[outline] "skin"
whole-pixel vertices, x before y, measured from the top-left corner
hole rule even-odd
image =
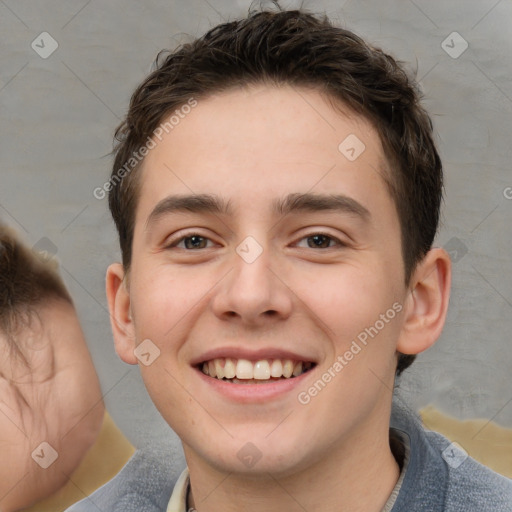
[[[445,319],[451,275],[449,257],[443,249],[432,249],[405,285],[398,215],[382,175],[388,171],[379,137],[370,122],[346,109],[338,111],[316,90],[255,86],[225,92],[202,100],[145,158],[134,233],[132,266],[127,276],[121,264],[111,264],[107,273],[107,291],[117,352],[126,363],[138,364],[133,350],[147,338],[159,348],[161,356],[140,370],[148,390],[159,411],[182,440],[191,478],[191,503],[199,512],[281,510],[338,511],[381,511],[397,480],[400,472],[389,446],[389,421],[397,352],[418,353],[432,345],[440,334]],[[217,394],[192,365],[207,350],[226,347],[265,351],[275,348],[292,351],[318,363],[293,391],[261,402],[241,403]],[[271,210],[272,201],[291,193],[344,194],[368,210],[367,218],[344,211],[307,211],[278,215]],[[358,334],[374,323],[397,301],[403,310],[306,405],[298,402],[297,393],[306,390],[347,351]],[[156,205],[171,194],[212,193],[232,203],[232,214],[179,212],[148,220]],[[367,147],[352,163],[337,148],[349,134],[355,134]],[[249,234],[261,245],[262,253],[253,263],[246,263],[235,249]],[[251,468],[244,465],[236,455],[248,441],[256,446],[262,457]],[[199,249],[187,248],[182,237],[194,234],[207,238]],[[330,236],[319,249],[311,237],[320,232]]]
[[[22,509],[52,494],[65,484],[69,475],[77,468],[87,451],[93,444],[101,427],[104,410],[99,382],[73,305],[61,300],[49,300],[42,306],[36,306],[37,316],[33,316],[30,328],[24,326],[15,336],[29,363],[30,369],[8,351],[5,336],[0,337],[0,348],[2,352],[0,364],[0,451],[2,458],[0,469],[0,511],[9,512]],[[36,450],[42,442],[47,442],[58,454],[58,459],[45,469],[35,462],[32,452],[48,458],[49,452],[46,448]]]

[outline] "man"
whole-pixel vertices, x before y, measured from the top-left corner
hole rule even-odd
[[[102,424],[104,409],[99,383],[72,300],[54,266],[25,247],[10,229],[0,224],[0,504],[0,511],[5,512],[19,510],[42,500],[62,487],[95,441]]]
[[[425,432],[406,406],[392,400],[395,378],[422,352],[434,344],[443,329],[449,298],[451,267],[446,251],[432,247],[437,228],[442,191],[442,166],[433,141],[431,121],[419,103],[417,88],[393,59],[349,32],[302,11],[258,12],[243,20],[223,24],[163,59],[133,95],[127,117],[116,133],[119,143],[109,184],[109,203],[120,237],[122,262],[108,267],[107,290],[116,350],[125,363],[139,364],[149,394],[164,418],[181,439],[188,465],[177,482],[165,477],[169,462],[151,472],[138,472],[135,458],[112,483],[72,510],[129,510],[137,499],[137,509],[210,512],[240,510],[375,511],[512,511],[512,483],[473,461],[439,434]],[[159,482],[147,490],[142,482]]]

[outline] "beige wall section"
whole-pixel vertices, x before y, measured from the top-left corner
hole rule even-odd
[[[450,440],[459,444],[469,455],[496,472],[512,479],[512,429],[505,428],[489,420],[484,419],[468,420],[462,421],[445,414],[430,405],[419,411],[423,422],[428,429],[441,433]]]

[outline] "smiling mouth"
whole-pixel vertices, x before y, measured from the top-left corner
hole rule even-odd
[[[295,378],[311,370],[316,364],[312,362],[300,361],[295,361],[288,359],[264,359],[253,362],[246,359],[222,358],[217,358],[201,363],[198,367],[202,373],[210,377],[226,382],[237,384],[263,384],[280,380]]]

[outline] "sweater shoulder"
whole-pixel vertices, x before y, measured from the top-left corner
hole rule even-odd
[[[472,458],[456,443],[451,443],[446,446],[446,438],[434,432],[427,432],[431,442],[438,445],[442,450],[441,454],[446,464],[448,481],[447,486],[445,510],[449,511],[464,510],[468,512],[512,512],[512,480],[495,472]]]

